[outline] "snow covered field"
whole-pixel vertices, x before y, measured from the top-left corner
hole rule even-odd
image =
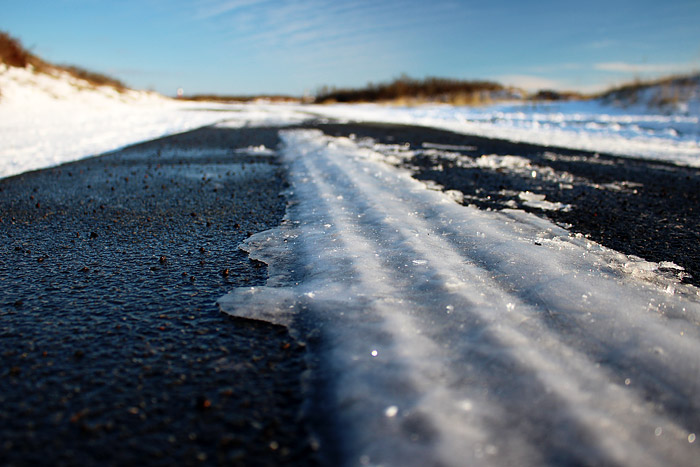
[[[696,92],[679,113],[666,115],[639,106],[626,110],[592,101],[540,104],[514,103],[472,108],[442,105],[407,107],[367,104],[354,105],[246,104],[193,103],[172,100],[152,93],[129,91],[121,94],[110,88],[91,89],[86,83],[66,75],[52,76],[0,65],[0,177],[49,166],[113,150],[126,145],[226,120],[232,125],[284,125],[315,117],[355,121],[389,122],[421,125],[495,138],[671,161],[690,166],[700,166],[700,95]]]

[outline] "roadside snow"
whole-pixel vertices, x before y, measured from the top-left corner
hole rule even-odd
[[[551,463],[586,465],[693,465],[698,457],[694,408],[700,405],[697,387],[697,356],[700,352],[700,307],[697,288],[681,285],[672,265],[651,263],[614,252],[523,211],[488,212],[456,204],[446,194],[429,189],[405,172],[386,164],[386,156],[346,138],[330,138],[317,131],[284,131],[282,157],[290,167],[290,200],[286,221],[280,228],[251,236],[242,247],[254,258],[270,264],[267,286],[237,289],[218,301],[223,311],[234,315],[270,321],[290,327],[301,339],[316,335],[318,366],[333,375],[327,413],[342,430],[340,449],[345,465],[541,465]],[[664,406],[649,403],[661,392]],[[658,270],[670,267],[674,272],[663,276]],[[545,202],[531,193],[525,197]]]
[[[695,105],[690,113],[665,115],[652,112],[647,108],[624,109],[594,101],[577,102],[545,103],[535,104],[521,102],[480,107],[456,107],[445,105],[429,105],[413,107],[403,107],[373,104],[338,104],[313,107],[313,111],[325,117],[348,121],[388,122],[427,126],[461,133],[528,143],[609,153],[625,156],[663,160],[691,166],[700,167],[700,110]]]
[[[153,93],[132,91],[120,93],[109,87],[93,88],[83,81],[64,74],[52,75],[36,73],[31,70],[0,65],[0,178],[31,170],[52,166],[117,149],[127,145],[232,119],[230,126],[279,124],[289,121],[301,121],[305,116],[291,111],[284,113],[284,106],[257,105],[233,105],[176,101]]]
[[[131,91],[120,93],[109,87],[94,88],[85,82],[65,74],[51,75],[0,65],[0,178],[98,154],[141,141],[216,123],[225,128],[259,125],[285,126],[313,118],[413,124],[494,138],[664,160],[700,167],[700,106],[694,101],[682,107],[683,113],[663,115],[638,106],[627,110],[593,101],[556,103],[535,105],[523,103],[501,104],[483,107],[455,107],[444,105],[405,107],[372,104],[332,105],[272,104],[262,103],[240,104],[177,102],[154,93]],[[426,150],[459,150],[459,148],[437,147],[428,143]]]

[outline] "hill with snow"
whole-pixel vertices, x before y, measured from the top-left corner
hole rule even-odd
[[[232,125],[244,125],[297,122],[309,117],[286,106],[272,107],[268,104],[249,105],[191,102],[172,99],[153,92],[119,89],[108,85],[98,86],[61,69],[37,70],[33,66],[17,67],[0,64],[0,178],[31,170],[47,167],[113,150],[131,144],[212,124],[224,120],[233,120]]]
[[[626,85],[610,90],[597,99],[602,103],[616,106],[631,110],[646,111],[660,111],[664,113],[700,117],[700,74],[690,76],[674,77],[647,83],[635,83]]]
[[[40,72],[31,67],[21,68],[0,64],[0,139],[2,143],[0,150],[0,176],[8,176],[28,170],[49,166],[114,149],[136,141],[148,139],[202,125],[216,120],[213,115],[193,115],[178,111],[183,105],[154,93],[129,90],[120,91],[110,86],[96,86],[62,71]]]

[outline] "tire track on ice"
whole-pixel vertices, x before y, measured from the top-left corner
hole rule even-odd
[[[624,325],[642,318],[629,339],[661,341],[681,369],[671,374],[693,370],[692,361],[684,365],[681,357],[698,355],[697,327],[690,321],[668,323],[645,316],[650,296],[674,312],[699,314],[697,303],[659,293],[645,284],[629,284],[595,270],[585,247],[559,237],[566,232],[528,216],[485,213],[451,203],[440,193],[429,191],[406,174],[377,162],[373,153],[356,147],[350,140],[324,137],[318,132],[283,132],[293,191],[286,224],[279,230],[250,238],[246,247],[251,256],[269,263],[271,278],[267,287],[234,291],[219,301],[223,310],[235,315],[265,319],[305,330],[320,328],[326,347],[322,357],[335,376],[332,415],[343,428],[340,451],[346,465],[366,462],[396,465],[461,464],[494,465],[510,464],[533,465],[564,463],[657,465],[668,462],[687,464],[699,454],[693,433],[642,398],[633,387],[590,358],[591,348],[581,335],[603,343],[609,334],[589,325],[591,310],[615,309],[620,296],[627,300],[622,313],[608,313]],[[554,313],[567,316],[558,330],[541,318]],[[549,256],[531,240],[544,229],[548,234],[540,240]],[[671,339],[679,325],[688,332],[688,339]],[[584,289],[592,296],[578,303]]]
[[[357,192],[364,194],[374,192],[370,199],[381,200],[382,215],[404,212],[406,206],[419,206],[421,215],[413,217],[418,225],[413,230],[404,228],[406,238],[413,238],[412,231],[433,232],[432,236],[421,236],[414,249],[416,256],[426,257],[433,250],[447,250],[457,259],[448,273],[458,271],[463,258],[478,266],[490,282],[509,294],[529,306],[527,319],[535,319],[547,325],[563,343],[592,358],[621,381],[634,381],[634,388],[644,399],[660,401],[691,433],[700,425],[700,401],[697,390],[700,373],[700,363],[692,356],[697,355],[699,342],[697,304],[684,305],[668,297],[640,284],[618,284],[621,278],[609,270],[591,274],[592,278],[578,281],[574,275],[591,271],[609,258],[623,256],[586,241],[568,238],[568,233],[546,221],[520,211],[509,211],[506,222],[493,213],[471,212],[466,223],[457,228],[451,220],[465,217],[463,207],[439,202],[440,195],[434,196],[434,203],[425,203],[424,187],[412,180],[406,182],[404,174],[388,171],[383,176],[392,179],[389,183],[379,179],[362,184],[363,176],[352,163],[341,169],[358,185]],[[414,183],[416,196],[396,199],[392,191],[395,184]],[[564,256],[556,260],[544,261],[538,257],[549,247],[564,251]],[[622,305],[613,299],[626,286],[640,289],[631,295],[627,292],[628,303]],[[535,274],[521,275],[522,271],[533,270],[532,265],[543,265]],[[398,226],[411,225],[411,219],[396,219]],[[342,172],[340,167],[326,167],[325,172]],[[676,356],[676,365],[669,365],[669,356]],[[516,251],[506,245],[520,242]],[[373,209],[365,203],[363,211]],[[536,330],[534,336],[546,331]]]
[[[358,198],[365,196],[370,199],[378,200],[374,203],[376,209],[383,211],[374,214],[374,219],[367,222],[371,227],[387,213],[394,216],[404,211],[405,206],[416,206],[420,199],[410,199],[410,197],[397,198],[387,187],[395,187],[397,183],[383,183],[387,181],[379,179],[375,181],[371,180],[363,184],[367,179],[367,174],[358,173],[355,163],[341,167],[333,167],[329,159],[320,159],[319,164],[326,164],[314,172],[309,170],[311,178],[317,181],[321,180],[324,173],[337,174],[347,173],[351,182],[347,182],[342,186],[347,190],[355,190],[359,195],[353,199],[352,204],[362,204]],[[398,253],[402,250],[409,252],[406,258],[401,259],[404,264],[410,264],[411,257],[429,258],[434,256],[434,251],[441,251],[447,253],[442,256],[443,265],[448,264],[444,261],[450,257],[453,262],[447,268],[443,267],[441,273],[444,278],[444,282],[448,284],[460,279],[449,276],[463,268],[464,259],[461,252],[453,250],[450,245],[445,245],[439,235],[424,235],[419,237],[412,235],[412,231],[430,232],[434,224],[426,224],[420,220],[402,219],[393,219],[388,227],[398,226],[402,233],[402,238],[391,240],[387,243],[400,245]],[[530,343],[540,339],[547,335],[547,328],[537,327],[532,332],[532,336],[526,339],[524,347],[531,347]],[[534,319],[538,320],[539,313],[535,310],[526,317],[516,314],[511,310],[509,314],[511,318],[516,317],[515,322]],[[564,373],[564,380],[570,380],[575,376],[566,374],[565,367],[571,365],[571,355],[562,364],[559,373]],[[508,308],[508,303],[520,308],[521,304],[515,305],[515,297],[506,294],[507,303],[502,303],[496,308],[502,310]],[[550,348],[560,347],[564,351],[570,351],[561,342],[549,343]],[[523,363],[532,367],[534,372],[542,368],[542,363]],[[400,296],[407,296],[411,289],[410,284],[408,288],[403,287],[398,292]],[[578,369],[580,374],[587,374],[593,372],[593,368],[582,367]],[[517,339],[502,338],[503,347],[509,347],[509,341],[517,343]],[[480,293],[475,290],[466,292],[465,299],[476,296]],[[388,265],[388,270],[399,270],[402,265]],[[370,217],[367,211],[372,208],[363,207],[361,210],[364,216]],[[382,235],[391,235],[392,228],[388,228],[382,231]],[[335,175],[334,180],[335,184],[333,188],[338,189],[339,175]],[[329,206],[328,212],[338,212],[338,206]],[[419,303],[426,298],[418,296],[414,298],[413,303]],[[653,433],[659,425],[649,426],[648,433]],[[487,273],[482,275],[482,271],[478,271],[473,277],[483,276],[488,277]],[[498,297],[492,297],[488,302],[497,304]],[[377,233],[367,232],[363,235],[369,238]],[[491,251],[503,250],[500,244]],[[603,385],[607,383],[608,378],[602,375]],[[617,402],[609,407],[613,411],[618,404]],[[505,321],[509,316],[501,316],[500,321]],[[417,193],[422,194],[423,188],[419,186]],[[497,290],[496,295],[502,294],[503,290]],[[423,329],[430,329],[424,322]],[[491,261],[491,264],[498,264],[500,261]],[[482,315],[482,319],[488,319],[488,315]],[[488,286],[488,278],[483,282]],[[550,386],[553,381],[545,381]],[[501,232],[496,238],[503,237]],[[401,184],[401,179],[395,181]],[[485,313],[492,313],[492,309]],[[460,289],[465,288],[463,283]],[[390,171],[389,177],[393,177]],[[545,361],[541,357],[540,362]],[[562,394],[568,394],[564,390]],[[594,430],[595,424],[591,424]],[[503,331],[498,333],[502,335]],[[573,407],[574,403],[569,405]],[[505,428],[501,427],[499,431]],[[483,223],[481,229],[483,230]]]

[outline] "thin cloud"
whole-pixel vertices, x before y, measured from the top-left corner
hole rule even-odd
[[[381,31],[388,38],[392,33],[424,27],[429,23],[444,22],[454,15],[457,6],[442,5],[437,7],[418,2],[404,2],[400,1],[378,2],[369,0],[352,2],[338,2],[323,0],[300,2],[270,2],[266,0],[208,0],[198,4],[197,19],[217,18],[221,25],[222,21],[230,23],[229,35],[239,44],[254,45],[261,49],[283,46],[288,47],[299,44],[306,45],[313,41],[315,47],[328,49],[327,40],[344,40],[351,43],[371,31]],[[376,44],[380,48],[386,45],[386,38]]]
[[[205,0],[200,2],[196,6],[196,12],[195,17],[198,19],[209,19],[248,7],[256,6],[267,2],[270,0],[228,0],[224,1],[218,0]]]
[[[556,80],[539,77],[540,76],[514,74],[516,75],[503,75],[496,77],[497,80],[505,84],[521,88],[530,91],[535,91],[544,89],[563,90],[568,88],[564,83]]]
[[[584,69],[587,67],[581,63],[572,63],[561,63],[549,65],[534,66],[527,69],[526,71],[534,73],[551,73],[556,72],[578,70]]]
[[[372,78],[389,76],[397,70],[411,68],[407,64],[415,63],[414,50],[406,47],[406,40],[418,34],[430,35],[432,26],[448,23],[465,11],[456,4],[428,4],[418,0],[410,1],[394,0],[390,1],[362,0],[350,2],[340,2],[328,0],[287,1],[241,0],[208,0],[199,4],[199,16],[209,15],[205,21],[218,31],[221,42],[229,45],[231,50],[244,50],[261,66],[276,66],[277,70],[284,73],[294,71],[295,75],[308,75],[311,85],[327,83],[356,82],[365,74]],[[334,73],[344,78],[323,78]]]
[[[590,43],[587,44],[586,47],[592,49],[603,49],[613,47],[619,45],[619,42],[614,40],[606,39],[601,39],[603,40],[594,41]]]
[[[690,71],[693,67],[689,64],[636,64],[624,62],[604,62],[594,64],[594,69],[601,71],[621,73],[670,73],[686,71]]]

